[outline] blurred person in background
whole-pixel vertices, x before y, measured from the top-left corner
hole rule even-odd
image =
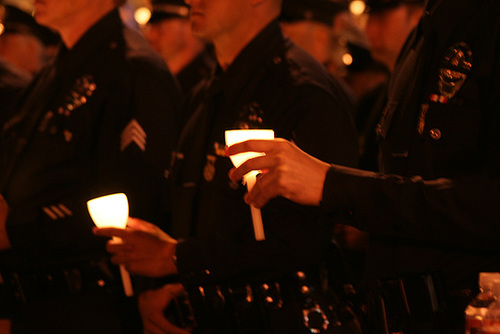
[[[345,83],[341,74],[340,76],[342,64],[335,51],[338,45],[334,39],[334,27],[337,16],[346,11],[347,11],[347,5],[328,0],[284,0],[282,6],[280,18],[280,24],[284,34],[300,47],[310,54],[313,58],[325,67],[326,70],[338,80],[354,102],[356,98],[350,88]]]
[[[195,85],[212,74],[212,71],[215,64],[214,56],[208,53],[207,42],[193,35],[189,19],[189,6],[182,0],[153,0],[152,4],[153,6],[152,15],[145,29],[145,37],[154,49],[162,57],[178,80],[184,93],[188,94]]]
[[[0,57],[0,128],[8,114],[10,106],[17,97],[21,90],[25,88],[29,83],[31,79],[31,75],[13,64],[5,60]],[[6,14],[6,10],[1,0],[0,3],[0,39],[5,29],[4,22]]]
[[[58,32],[63,40],[55,61],[42,69],[15,107],[12,117],[7,120],[0,136],[0,302],[0,318],[10,319],[13,333],[137,333],[141,330],[135,297],[125,297],[118,269],[110,265],[104,242],[92,234],[93,223],[88,213],[86,203],[91,198],[123,191],[128,196],[131,214],[156,222],[163,222],[165,173],[175,141],[174,117],[180,105],[180,90],[168,68],[143,37],[123,24],[118,13],[122,0],[34,0],[36,22]]]
[[[412,31],[417,25],[424,11],[424,0],[365,0],[369,17],[365,28],[371,51],[373,57],[382,63],[392,72],[405,42]]]
[[[151,17],[145,28],[145,36],[152,47],[163,59],[180,84],[182,92],[185,98],[189,97],[192,90],[199,82],[211,76],[215,68],[215,58],[212,47],[208,45],[205,41],[193,35],[189,19],[189,6],[182,0],[152,0],[153,9]],[[189,117],[188,113],[184,109],[178,117],[177,127],[180,133],[183,126]]]
[[[387,70],[392,73],[397,60],[406,40],[418,23],[423,14],[424,6],[424,0],[366,0],[368,19],[365,29],[373,58],[386,66]],[[377,156],[377,142],[375,128],[387,100],[388,79],[363,97],[358,107],[355,119],[357,128],[360,135],[360,163],[359,167],[368,170],[377,171],[378,167]]]
[[[285,35],[291,38],[294,42],[305,50],[328,69],[331,66],[336,66],[331,56],[332,45],[331,45],[334,23],[338,14],[347,11],[347,5],[328,0],[284,0],[280,19],[280,24]]]
[[[8,4],[2,5],[0,2],[0,114],[0,129],[4,122],[10,115],[12,105],[17,99],[20,93],[31,81],[33,76],[41,70],[53,57],[52,48],[59,43],[57,35],[48,29],[36,23],[33,17],[27,13],[13,5]]]
[[[52,60],[59,44],[59,39],[58,35],[49,29],[38,24],[30,14],[13,5],[9,5],[9,1],[5,1],[5,8],[6,10],[4,22],[4,30],[0,37],[0,57],[33,75],[37,74],[42,68]],[[55,52],[52,48],[56,48]]]
[[[352,16],[348,10],[348,5],[342,1],[324,0],[284,0],[280,21],[284,33],[326,67],[329,72],[344,84],[345,89],[349,92],[354,102],[358,101],[363,94],[377,85],[387,77],[386,72],[381,70],[371,57],[366,38],[363,32],[353,20]]]

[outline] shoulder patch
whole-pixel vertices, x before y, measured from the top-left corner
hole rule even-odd
[[[120,150],[123,151],[132,144],[134,144],[142,151],[146,151],[146,141],[147,135],[146,133],[136,119],[132,119],[128,124],[123,131],[121,135],[121,141]]]

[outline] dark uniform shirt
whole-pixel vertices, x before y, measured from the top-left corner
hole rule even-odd
[[[179,72],[176,76],[176,78],[180,85],[182,93],[185,98],[184,104],[187,105],[181,109],[180,113],[177,118],[177,128],[179,133],[181,132],[185,124],[191,115],[192,108],[187,107],[188,104],[193,106],[196,102],[189,99],[193,95],[193,91],[197,89],[196,87],[209,78],[213,73],[216,66],[216,62],[213,47],[208,45],[201,53]]]
[[[105,240],[92,234],[93,223],[87,211],[86,201],[94,197],[116,192],[126,192],[130,205],[130,215],[157,222],[162,218],[162,187],[175,139],[174,118],[180,104],[179,89],[168,69],[143,38],[122,24],[118,13],[115,9],[90,28],[71,50],[62,49],[53,65],[43,70],[34,83],[26,100],[20,105],[19,112],[6,124],[1,143],[0,191],[5,197],[10,209],[7,221],[7,233],[13,248],[1,254],[2,270],[9,272],[34,272],[69,266],[106,256]]]
[[[199,83],[203,80],[208,79],[212,74],[216,63],[214,54],[213,53],[213,47],[206,47],[201,53],[179,72],[176,76],[176,78],[179,82],[181,89],[184,94],[189,95],[192,89]]]
[[[254,235],[249,206],[242,200],[247,188],[228,179],[228,172],[233,165],[225,153],[224,131],[228,129],[249,128],[269,128],[275,130],[275,136],[289,139],[308,152],[327,160],[352,165],[357,161],[356,135],[351,117],[351,107],[344,92],[336,82],[332,80],[322,66],[281,34],[279,25],[275,20],[248,44],[224,73],[220,69],[205,92],[205,99],[193,115],[182,133],[173,171],[173,236],[184,239],[177,246],[178,269],[186,286],[215,282],[242,281],[248,282],[289,274],[294,270],[314,266],[321,260],[329,234],[316,209],[300,206],[279,197],[262,209],[266,241],[256,242]]]
[[[500,115],[499,111],[500,83],[500,56],[499,52],[500,32],[500,4],[496,1],[445,0],[429,2],[426,12],[417,31],[411,36],[396,69],[389,93],[389,104],[380,126],[382,160],[381,169],[386,175],[374,174],[334,167],[329,172],[324,190],[323,206],[332,209],[347,208],[352,211],[353,224],[372,233],[368,268],[371,278],[402,277],[411,274],[429,273],[442,278],[445,292],[449,295],[468,290],[470,298],[476,289],[479,271],[500,271],[500,244],[497,239],[500,234]],[[447,305],[455,317],[452,323],[460,327],[466,300],[461,303]],[[391,99],[399,85],[403,89],[401,96]]]

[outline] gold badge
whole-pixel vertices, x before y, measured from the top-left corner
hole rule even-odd
[[[87,75],[77,78],[69,94],[65,97],[64,102],[57,110],[58,113],[63,115],[69,117],[74,110],[83,105],[87,103],[89,98],[93,95],[97,87],[91,75]]]
[[[472,53],[469,46],[463,42],[459,42],[448,49],[445,55],[442,66],[439,71],[439,89],[440,95],[446,99],[446,101],[454,97],[462,87],[470,72],[472,67]]]
[[[235,128],[243,129],[247,129],[262,128],[263,122],[264,112],[260,105],[256,102],[252,102],[242,107],[238,114],[238,121],[236,125],[235,123]]]

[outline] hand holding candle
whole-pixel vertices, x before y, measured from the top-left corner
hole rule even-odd
[[[129,211],[128,200],[125,194],[121,193],[117,193],[92,199],[87,202],[87,205],[89,213],[96,226],[100,228],[111,227],[125,229],[126,227]],[[132,296],[133,292],[130,275],[122,265],[120,265],[120,271],[126,296]],[[116,241],[120,238],[113,237]]]
[[[274,139],[274,130],[252,129],[244,129],[240,130],[229,130],[225,131],[226,146],[230,146],[237,143],[252,139],[263,139],[270,140]],[[251,211],[254,230],[256,241],[265,240],[265,236],[264,231],[261,212],[260,210],[251,205]],[[252,158],[264,155],[264,153],[254,152],[247,152],[229,156],[235,167],[238,167],[246,161]],[[261,171],[255,170],[246,174],[243,178],[244,185],[245,183],[249,192],[251,191],[256,181],[256,177]]]

